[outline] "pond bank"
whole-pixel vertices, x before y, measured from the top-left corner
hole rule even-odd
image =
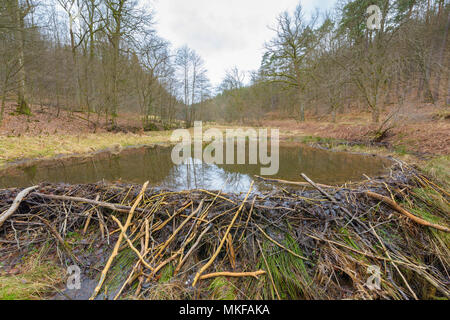
[[[54,164],[54,159],[63,164],[72,164],[78,162],[88,161],[94,157],[107,157],[112,154],[116,154],[146,147],[163,146],[169,146],[172,131],[162,131],[142,134],[122,133],[107,133],[75,135],[55,135],[10,137],[0,136],[0,169],[5,175],[31,165],[44,166]],[[350,152],[364,154],[374,154],[384,157],[391,157],[400,159],[419,168],[440,182],[448,187],[448,181],[450,181],[450,155],[422,155],[413,153],[387,145],[379,144],[370,144],[362,142],[305,135],[294,135],[287,130],[280,129],[280,138],[283,143],[299,142],[315,147],[324,148],[329,150]],[[218,126],[219,130],[224,130],[228,127]],[[204,130],[210,127],[205,125]]]

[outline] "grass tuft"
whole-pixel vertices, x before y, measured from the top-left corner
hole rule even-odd
[[[21,273],[17,275],[7,275],[0,276],[0,300],[33,300],[42,299],[49,294],[55,291],[55,287],[63,281],[65,274],[64,270],[56,264],[50,261],[43,261],[42,249],[41,252],[33,252],[24,258],[22,264],[20,265]]]

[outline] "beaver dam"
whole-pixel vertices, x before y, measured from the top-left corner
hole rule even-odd
[[[32,298],[73,299],[371,299],[450,299],[449,193],[405,163],[395,162],[384,176],[367,176],[366,180],[338,186],[315,182],[311,175],[297,173],[296,182],[276,179],[269,180],[253,175],[244,192],[229,192],[200,188],[177,190],[136,183],[108,182],[81,184],[41,183],[33,187],[1,189],[0,196],[0,250],[2,272],[0,290],[4,296],[13,295],[14,278],[23,284],[20,276],[11,271],[32,255],[34,267],[52,264],[52,280],[31,294]],[[80,267],[81,285],[79,289],[67,289],[67,267]],[[255,191],[258,182],[273,187]]]

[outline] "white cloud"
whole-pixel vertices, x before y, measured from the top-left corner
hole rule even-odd
[[[226,70],[236,65],[239,69],[247,71],[257,69],[260,64],[264,43],[272,38],[273,33],[267,26],[273,26],[279,13],[285,10],[293,11],[299,0],[154,0],[153,2],[156,13],[157,29],[159,34],[171,42],[175,48],[186,44],[200,54],[205,61],[209,77],[214,85],[218,85],[224,77]],[[300,0],[306,14],[312,13],[315,8],[329,9],[333,6],[334,0]]]

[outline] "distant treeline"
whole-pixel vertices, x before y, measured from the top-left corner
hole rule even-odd
[[[389,105],[395,105],[394,109],[412,101],[419,105],[424,102],[447,107],[450,103],[449,70],[449,46],[448,35],[450,19],[450,4],[442,0],[400,0],[396,1],[380,0],[358,0],[354,1],[339,1],[332,13],[318,13],[306,18],[300,5],[292,12],[283,12],[276,20],[273,28],[276,36],[265,44],[265,53],[259,70],[251,75],[251,85],[244,86],[243,73],[236,69],[230,70],[222,85],[223,93],[203,104],[204,117],[208,119],[246,122],[259,120],[270,112],[279,116],[305,120],[305,114],[328,115],[334,120],[337,112],[364,110],[371,112],[373,121],[378,122],[382,111]],[[372,29],[367,24],[371,14],[367,12],[368,6],[376,4],[380,10],[379,29]]]

